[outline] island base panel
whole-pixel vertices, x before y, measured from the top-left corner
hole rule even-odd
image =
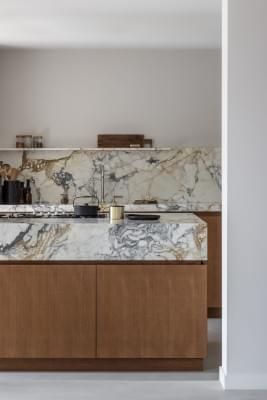
[[[96,266],[68,265],[11,265],[0,265],[0,359],[9,358],[13,359],[24,358],[96,358]]]
[[[189,265],[171,266],[167,264],[163,265],[140,265],[132,266],[110,265],[97,266],[97,358],[109,359],[120,358],[163,358],[205,358],[207,353],[207,272],[206,265]]]
[[[70,372],[85,371],[83,372],[112,371],[126,371],[130,372],[155,371],[203,371],[203,359],[181,359],[183,358],[173,359],[168,359],[0,359],[0,371],[15,371],[20,372],[24,371],[31,372],[36,372],[40,371],[45,372],[62,372],[66,371]]]

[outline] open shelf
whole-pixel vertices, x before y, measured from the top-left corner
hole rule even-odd
[[[0,151],[160,151],[167,151],[172,149],[169,147],[155,147],[153,148],[0,148]]]

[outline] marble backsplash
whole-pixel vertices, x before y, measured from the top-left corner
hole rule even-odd
[[[39,202],[60,203],[61,197],[65,190],[68,194],[70,203],[75,196],[96,194],[100,198],[101,176],[101,166],[105,167],[105,202],[111,202],[114,195],[122,196],[119,203],[130,204],[137,199],[141,200],[156,199],[160,203],[187,205],[198,204],[206,205],[207,210],[213,207],[219,207],[221,202],[221,148],[182,148],[167,150],[91,150],[87,149],[53,150],[18,150],[12,151],[0,150],[0,161],[20,169],[19,179],[32,179],[33,202]]]

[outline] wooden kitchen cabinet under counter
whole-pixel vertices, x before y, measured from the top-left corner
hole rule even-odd
[[[222,251],[222,247],[221,243],[222,239],[221,212],[196,212],[195,214],[207,223],[208,227],[208,249],[207,284],[207,291],[208,315],[211,319],[212,317],[219,318],[221,317],[221,311],[222,303],[221,299],[222,291],[221,286],[222,288],[222,267],[221,263]]]
[[[12,265],[0,265],[0,358],[36,358],[95,358],[96,326],[96,266],[42,264],[38,265]]]
[[[101,265],[97,266],[97,357],[102,358],[162,358],[203,359],[206,355],[207,335],[206,270],[206,265]]]

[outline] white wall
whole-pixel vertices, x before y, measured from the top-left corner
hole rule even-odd
[[[115,48],[125,47],[138,48],[145,48],[149,47],[156,48],[168,47],[177,48],[212,48],[220,46],[220,0],[83,0],[1,0],[0,27],[0,42],[2,46],[51,47],[66,47]]]
[[[267,238],[266,229],[267,225],[266,206],[267,191],[266,186],[267,111],[267,56],[266,47],[267,27],[267,0],[225,0],[225,7],[228,3],[228,10],[224,10],[228,16],[228,50],[225,39],[223,58],[228,55],[228,84],[224,79],[225,100],[229,109],[224,108],[223,148],[225,165],[223,181],[223,225],[227,235],[227,242],[224,242],[224,264],[223,307],[224,343],[223,365],[221,376],[226,388],[245,389],[267,389],[267,316],[266,312],[267,300],[267,263],[266,258]],[[223,31],[227,28],[224,20]]]
[[[105,132],[132,133],[144,133],[147,137],[155,139],[155,145],[220,145],[220,50],[163,50],[0,50],[0,147],[9,147],[14,145],[16,133],[31,131],[44,134],[47,147],[59,147],[96,146],[96,134]]]

